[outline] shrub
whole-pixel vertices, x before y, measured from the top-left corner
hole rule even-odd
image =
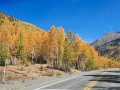
[[[13,78],[10,74],[7,79],[10,80],[14,79]]]
[[[54,76],[53,70],[52,72],[50,71],[47,72],[41,75],[44,76]]]
[[[25,71],[25,69],[22,65],[22,67],[17,70],[24,71]]]
[[[30,66],[31,64],[32,63],[28,62],[26,63],[26,67]]]
[[[44,69],[44,67],[42,65],[39,69],[39,71],[43,71]]]
[[[63,74],[59,73],[56,73],[56,76],[61,76]]]
[[[87,71],[95,69],[94,68],[94,60],[93,59],[89,59],[86,64],[86,69]]]

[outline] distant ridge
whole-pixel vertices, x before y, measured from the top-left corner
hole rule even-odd
[[[111,59],[116,60],[120,60],[120,32],[119,31],[117,32],[110,32],[106,34],[106,35],[92,43],[92,44],[100,54],[100,55],[105,56]]]
[[[93,42],[92,45],[97,48],[107,43],[116,39],[120,38],[120,31],[116,31],[118,32],[110,32],[105,35],[101,38]]]

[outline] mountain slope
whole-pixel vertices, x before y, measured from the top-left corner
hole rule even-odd
[[[116,39],[120,38],[120,32],[112,32],[108,33],[101,38],[92,43],[93,46],[96,47],[96,48],[101,46],[107,43]]]
[[[0,65],[4,66],[5,64],[4,60],[6,59],[6,64],[10,64],[17,65],[21,64],[27,66],[31,65],[31,63],[44,63],[48,64],[50,68],[60,69],[65,71],[69,71],[71,69],[69,68],[74,68],[84,70],[88,70],[97,69],[101,67],[105,68],[113,66],[118,67],[120,66],[116,61],[112,61],[107,58],[99,56],[94,47],[83,41],[78,35],[74,35],[71,30],[66,33],[64,31],[64,29],[65,28],[52,26],[48,32],[45,31],[35,26],[28,23],[23,22],[1,12],[0,15],[0,61]],[[112,63],[110,66],[109,63]],[[4,55],[4,59],[3,57]],[[99,66],[98,64],[99,62]]]
[[[0,23],[1,27],[5,27],[9,29],[11,28],[15,29],[13,28],[17,29],[21,29],[28,30],[37,31],[40,30],[38,31],[43,30],[31,24],[24,22],[21,21],[16,19],[16,18],[13,17],[3,13],[4,12],[0,12]]]
[[[109,58],[115,60],[120,60],[120,32],[111,32],[105,35],[101,38],[92,43],[92,44],[100,54],[101,55]]]
[[[117,39],[107,43],[100,47],[96,48],[97,51],[103,56],[105,56],[114,60],[120,60],[120,38],[118,39]]]

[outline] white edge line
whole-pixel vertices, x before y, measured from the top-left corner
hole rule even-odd
[[[66,79],[58,82],[47,85],[33,90],[36,90],[43,89],[43,88],[53,85],[66,81],[76,78],[82,75],[78,75],[78,76]]]

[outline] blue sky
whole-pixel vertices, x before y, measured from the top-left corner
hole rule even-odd
[[[90,43],[97,39],[101,37],[108,32],[115,31],[120,31],[120,0],[0,0],[0,11],[4,11],[3,12],[15,17],[20,20],[31,23],[43,29],[48,30],[53,25],[57,26],[55,27],[61,26],[67,30],[72,30],[75,34],[79,34],[82,39]]]

